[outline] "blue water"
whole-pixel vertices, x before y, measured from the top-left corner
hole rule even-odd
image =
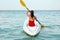
[[[40,10],[34,11],[35,13],[35,15],[40,22],[45,25],[45,28],[40,31],[42,32],[38,33],[40,34],[35,37],[32,37],[27,35],[24,33],[22,27],[23,27],[24,19],[25,21],[27,17],[25,13],[26,13],[26,12],[22,10],[18,11],[20,10],[14,10],[16,11],[12,10],[8,11],[9,10],[4,11],[6,10],[2,11],[4,10],[0,10],[0,40],[60,40],[60,10]]]

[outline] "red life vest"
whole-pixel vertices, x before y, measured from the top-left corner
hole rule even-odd
[[[34,27],[35,25],[34,21],[30,21],[30,19],[28,24],[30,27]]]

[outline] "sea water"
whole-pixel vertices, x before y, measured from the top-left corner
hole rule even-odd
[[[27,12],[23,10],[0,10],[0,40],[60,40],[60,10],[36,10],[35,9],[34,14],[40,22],[40,23],[44,24],[45,28],[41,29],[40,33],[38,33],[40,34],[35,37],[32,37],[27,35],[23,32],[23,28],[22,28],[25,20],[26,20],[27,17],[25,13]]]

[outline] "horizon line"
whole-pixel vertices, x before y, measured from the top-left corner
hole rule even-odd
[[[1,11],[8,11],[6,10],[0,10]],[[7,10],[9,11],[13,11],[14,10]],[[19,11],[20,10],[16,10],[14,11]],[[21,11],[25,11],[27,10],[23,10]],[[46,10],[42,10],[40,11],[44,11]],[[56,10],[54,11],[58,11],[60,10]],[[38,11],[37,9],[36,11]],[[46,11],[48,11],[47,9]],[[53,11],[52,9],[51,11]]]

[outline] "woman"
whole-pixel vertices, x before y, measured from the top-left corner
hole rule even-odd
[[[41,24],[37,19],[35,15],[34,16],[34,11],[32,10],[31,9],[30,14],[28,14],[28,10],[26,14],[28,16],[29,20],[28,24],[27,25],[31,26],[29,27],[34,27],[35,25],[34,21],[36,20],[37,21],[38,21],[38,22],[41,26],[41,28],[44,28],[44,25]]]
[[[32,10],[31,9],[30,14],[28,14],[28,10],[26,14],[28,16],[29,20],[28,24],[27,25],[31,26],[29,27],[34,27],[35,25],[34,21],[37,19],[34,15],[34,11]]]

